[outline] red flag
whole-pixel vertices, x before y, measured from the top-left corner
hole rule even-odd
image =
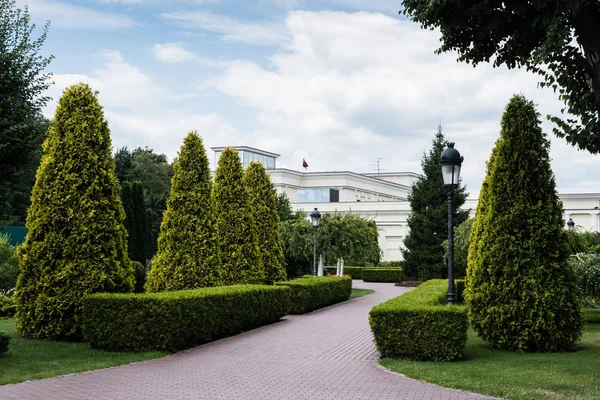
[[[307,169],[308,165],[304,158],[303,159],[302,165],[305,169],[306,167]]]

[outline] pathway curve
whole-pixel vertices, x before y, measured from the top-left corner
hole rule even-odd
[[[0,386],[0,399],[36,400],[41,399],[73,400],[94,399],[160,400],[203,399],[211,400],[264,399],[467,399],[485,398],[484,396],[443,388],[393,374],[378,366],[377,356],[368,322],[368,313],[373,306],[409,290],[392,284],[370,283],[354,280],[355,287],[374,289],[375,293],[305,315],[285,317],[281,322],[158,359],[83,373],[10,385]]]

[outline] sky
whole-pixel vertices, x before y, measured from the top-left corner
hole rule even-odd
[[[55,57],[47,70],[53,73],[54,84],[48,92],[53,99],[44,110],[45,115],[52,119],[58,98],[67,86],[84,81],[97,91],[112,133],[113,148],[146,146],[174,160],[187,132],[195,130],[202,136],[213,169],[215,164],[211,146],[246,145],[281,154],[276,166],[300,171],[305,158],[311,171],[377,172],[411,171],[421,173],[421,161],[441,122],[446,137],[464,157],[461,177],[472,197],[478,195],[485,172],[485,164],[499,135],[502,112],[513,94],[522,94],[537,105],[544,128],[552,142],[552,165],[559,193],[600,192],[599,156],[574,148],[552,134],[552,124],[545,119],[547,114],[559,115],[562,104],[551,89],[537,88],[538,77],[524,70],[510,70],[483,64],[476,67],[456,61],[457,53],[434,54],[440,43],[440,32],[421,29],[419,25],[398,14],[402,0],[77,0],[17,0],[18,7],[28,6],[32,21],[41,27],[49,19],[50,27],[43,51]]]

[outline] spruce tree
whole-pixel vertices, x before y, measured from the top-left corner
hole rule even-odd
[[[163,216],[158,241],[158,250],[147,278],[146,289],[152,292],[180,290],[219,285],[217,242],[216,229],[211,201],[211,189],[209,163],[202,139],[196,132],[190,132],[186,137],[173,167],[174,171],[166,210]]]
[[[244,174],[244,183],[248,192],[250,201],[252,214],[257,228],[259,249],[264,267],[266,279],[265,282],[269,284],[278,281],[286,280],[286,271],[284,265],[284,256],[280,236],[280,219],[277,206],[277,199],[270,179],[263,165],[258,162],[251,162]]]
[[[115,174],[115,165],[111,155],[111,142],[109,129],[96,95],[87,84],[77,84],[66,89],[58,103],[55,116],[44,145],[44,152],[32,193],[32,199],[26,224],[29,229],[25,242],[19,251],[21,273],[18,280],[15,294],[17,309],[17,329],[24,337],[75,340],[81,339],[81,314],[82,300],[86,295],[97,292],[131,292],[134,285],[134,273],[127,251],[127,233],[123,224],[125,216],[119,196],[119,187]]]
[[[215,175],[212,193],[213,204],[215,208],[219,243],[219,254],[221,258],[221,278],[224,285],[239,284],[263,283],[266,278],[258,243],[258,233],[252,213],[248,192],[243,182],[243,169],[239,155],[234,149],[227,147],[221,153]]]
[[[421,163],[423,171],[423,176],[413,187],[408,199],[411,206],[411,213],[407,220],[410,231],[405,238],[403,253],[404,261],[403,268],[407,275],[423,280],[447,277],[447,268],[444,260],[445,250],[442,243],[448,238],[448,215],[447,190],[444,186],[439,160],[442,152],[447,145],[441,126],[438,126],[438,130],[432,142],[432,146],[428,153],[424,154]],[[453,200],[454,208],[454,225],[458,227],[468,216],[468,211],[459,209],[464,203],[468,194],[465,187],[459,185],[455,188]]]
[[[533,103],[516,94],[509,102],[502,118],[500,135],[487,166],[487,173],[482,187],[470,242],[465,299],[469,307],[470,323],[477,333],[493,347],[528,352],[570,350],[580,335],[583,322],[579,304],[579,291],[574,272],[567,263],[568,248],[562,215],[563,209],[557,194],[549,156],[550,143],[540,127],[539,115]]]

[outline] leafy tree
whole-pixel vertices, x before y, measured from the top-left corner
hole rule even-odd
[[[18,9],[14,0],[0,0],[0,162],[0,223],[8,225],[23,225],[25,218],[36,169],[39,162],[41,146],[49,122],[41,116],[41,110],[50,98],[42,95],[51,83],[51,75],[42,72],[52,60],[52,56],[46,58],[40,55],[47,34],[48,24],[44,26],[39,37],[33,38],[34,24],[30,24],[30,18],[27,10]]]
[[[473,218],[468,218],[455,229],[454,240],[454,277],[464,277],[466,274],[467,262],[470,239],[473,223]],[[443,244],[445,255],[444,257],[447,264],[448,250],[448,240],[444,240]]]
[[[440,157],[447,143],[442,131],[442,127],[438,125],[438,130],[432,142],[432,146],[428,153],[424,154],[421,163],[423,171],[423,177],[412,187],[412,191],[408,198],[412,211],[408,219],[408,224],[410,231],[403,241],[405,247],[402,251],[404,259],[404,272],[409,276],[413,276],[423,280],[447,277],[447,269],[445,264],[443,242],[448,238],[448,217],[447,190],[444,186],[441,170],[439,164]],[[468,211],[459,209],[464,203],[468,194],[465,187],[458,185],[454,190],[453,204],[455,209],[454,214],[455,227],[459,225],[468,217]]]
[[[224,285],[243,283],[261,283],[265,281],[265,273],[259,248],[257,228],[252,214],[249,194],[243,182],[243,169],[239,155],[233,148],[226,147],[221,154],[216,171],[212,191],[212,200],[216,215],[216,223],[219,240],[219,253],[221,260],[221,277]]]
[[[126,181],[121,186],[121,199],[126,216],[124,224],[128,233],[128,252],[130,259],[145,264],[146,260],[153,256],[147,251],[150,246],[150,237],[148,227],[146,220],[146,207],[144,198],[143,189],[141,182],[137,181],[133,183]]]
[[[19,273],[19,265],[15,249],[10,242],[7,234],[0,234],[0,295],[9,295],[15,288]]]
[[[249,196],[251,206],[251,210],[257,229],[259,250],[261,255],[266,277],[265,282],[271,284],[278,281],[286,280],[286,271],[284,265],[284,256],[280,238],[280,221],[277,206],[277,199],[270,179],[263,165],[259,162],[251,162],[244,173],[243,181]]]
[[[280,233],[285,259],[286,270],[288,277],[293,278],[301,276],[305,274],[312,274],[313,250],[313,228],[311,223],[306,217],[306,213],[300,210],[295,213],[292,219],[280,222]]]
[[[524,67],[541,75],[543,80],[539,85],[552,87],[566,106],[563,110],[577,117],[564,120],[556,116],[548,117],[558,125],[553,131],[560,137],[564,137],[569,143],[594,153],[600,152],[600,40],[600,2],[596,0],[570,0],[562,1],[550,0],[528,1],[474,0],[437,1],[403,0],[403,13],[426,29],[440,29],[442,36],[438,53],[456,50],[460,60],[475,64],[492,60],[495,66],[505,65],[509,68]]]
[[[284,192],[277,194],[275,189],[273,189],[276,196],[276,205],[279,216],[280,221],[286,221],[294,219],[294,213],[289,199],[286,193]]]
[[[174,173],[171,190],[161,227],[157,253],[147,277],[146,289],[151,292],[191,289],[219,285],[219,279],[216,227],[211,202],[211,189],[209,165],[202,139],[196,132],[190,132],[186,137],[174,165]]]
[[[119,197],[119,187],[115,175],[115,164],[111,157],[111,142],[109,129],[96,95],[87,84],[77,84],[66,89],[58,103],[54,120],[44,144],[44,153],[32,194],[32,202],[27,219],[28,232],[24,245],[19,247],[20,273],[15,292],[17,311],[17,328],[25,337],[76,340],[81,338],[81,316],[82,300],[86,295],[97,292],[129,292],[133,290],[133,269],[127,253],[127,233],[123,224],[125,216]]]
[[[533,103],[518,95],[511,99],[502,118],[501,133],[487,165],[487,173],[482,187],[470,241],[465,298],[468,305],[470,323],[477,333],[493,347],[522,351],[558,351],[571,349],[581,332],[583,321],[579,305],[579,290],[574,272],[567,262],[569,251],[562,217],[563,209],[557,194],[549,156],[550,143],[543,132]]]

